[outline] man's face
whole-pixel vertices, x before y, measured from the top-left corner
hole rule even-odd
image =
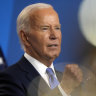
[[[31,26],[30,33],[29,31],[28,39],[30,43],[31,46],[30,51],[32,53],[31,55],[37,59],[40,59],[41,61],[44,60],[52,60],[50,59],[54,60],[59,54],[61,49],[61,32],[59,20],[57,13],[51,8],[47,8],[45,9],[40,9],[35,11],[34,14],[30,14]]]

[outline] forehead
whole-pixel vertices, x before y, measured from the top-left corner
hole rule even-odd
[[[42,23],[49,23],[47,22],[52,23],[59,23],[59,20],[58,15],[54,9],[50,7],[51,8],[46,8],[35,10],[34,12],[30,13],[30,19],[31,23],[35,23],[33,24],[39,23],[37,24]]]

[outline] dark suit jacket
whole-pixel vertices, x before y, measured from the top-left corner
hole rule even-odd
[[[46,83],[36,70],[32,65],[32,64],[29,63],[25,57],[21,57],[23,58],[17,63],[8,68],[2,72],[0,74],[0,96],[62,96],[58,89],[58,88],[53,89],[55,90],[50,90],[50,89]],[[62,76],[61,75],[59,72],[56,72],[57,76],[58,79],[59,77],[59,81],[60,80]]]

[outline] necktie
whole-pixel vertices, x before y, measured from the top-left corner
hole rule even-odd
[[[52,68],[47,68],[46,71],[47,75],[48,73],[49,79],[50,88],[53,89],[60,84],[59,83],[59,82],[56,78],[53,72]]]

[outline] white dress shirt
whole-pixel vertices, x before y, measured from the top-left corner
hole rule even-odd
[[[46,74],[46,69],[49,68],[42,63],[36,59],[32,57],[26,53],[25,52],[24,56],[33,66],[38,72],[45,81],[50,88],[47,72]],[[68,96],[61,87],[59,83],[58,87],[60,91],[63,96]],[[50,66],[51,69],[52,67],[53,72],[54,70],[55,76],[57,79],[55,71],[53,64],[53,62]]]

